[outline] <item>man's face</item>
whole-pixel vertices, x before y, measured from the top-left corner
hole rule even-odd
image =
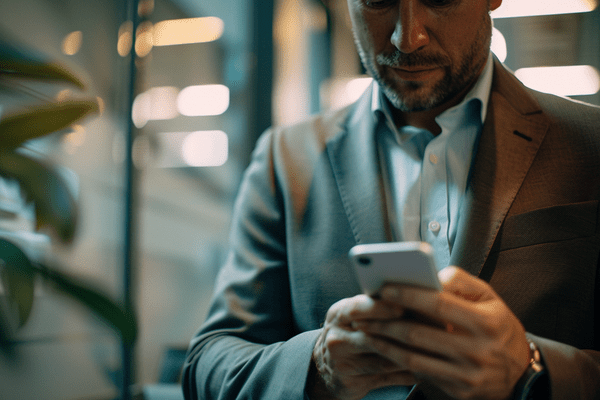
[[[454,99],[473,83],[480,73],[489,55],[492,25],[489,11],[498,8],[503,0],[348,0],[355,40],[362,62],[367,70],[380,85],[388,98],[394,106],[404,112],[424,111],[440,106]]]

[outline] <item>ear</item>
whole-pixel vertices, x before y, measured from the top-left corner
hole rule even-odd
[[[490,0],[490,11],[494,11],[501,6],[502,2],[502,0]]]

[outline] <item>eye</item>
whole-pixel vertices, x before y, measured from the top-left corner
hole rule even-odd
[[[448,6],[456,2],[458,0],[422,0],[423,3],[431,7],[437,7],[439,8]]]
[[[365,0],[365,3],[367,7],[379,9],[385,8],[395,3],[396,3],[397,0]]]

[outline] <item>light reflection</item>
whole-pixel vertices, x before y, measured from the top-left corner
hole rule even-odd
[[[65,101],[71,97],[72,95],[72,91],[69,89],[64,89],[60,91],[59,91],[56,96],[56,101],[61,102]]]
[[[501,32],[497,28],[493,28],[492,34],[491,45],[491,50],[497,57],[501,62],[505,61],[507,57],[507,44],[505,38]]]
[[[67,55],[74,55],[79,52],[82,44],[82,40],[83,36],[81,31],[75,31],[68,34],[64,39],[62,43],[62,52]]]
[[[542,1],[538,0],[504,0],[499,8],[491,13],[492,18],[526,17],[527,16],[564,14],[588,12],[593,11],[598,5],[598,0],[546,0]]]
[[[80,125],[76,124],[72,126],[72,131],[62,137],[63,146],[66,153],[72,155],[76,152],[77,148],[83,145],[86,137],[86,133],[84,127]]]
[[[211,131],[201,131],[193,132],[186,136],[183,142],[181,150],[184,161],[190,166],[198,167],[219,166],[224,164],[228,157],[228,138],[225,132],[217,130]]]
[[[133,23],[130,21],[126,21],[120,26],[118,36],[117,50],[119,55],[123,57],[127,56],[131,50],[133,38]]]
[[[320,89],[320,99],[323,109],[336,109],[341,108],[355,102],[372,82],[372,77],[362,76],[361,77],[347,78],[338,78],[325,82]]]
[[[145,92],[140,94],[135,98],[132,109],[132,119],[136,127],[140,128],[146,125],[149,120],[162,120],[173,119],[179,115],[177,111],[176,104],[178,92],[177,88],[169,86],[163,87],[154,87]]]
[[[216,84],[214,85],[204,85],[190,86],[182,89],[177,98],[177,108],[182,115],[189,116],[200,116],[219,115],[223,113],[228,109],[230,100],[230,93],[229,88],[223,85]]]
[[[156,23],[153,34],[153,42],[154,46],[164,46],[208,42],[217,40],[222,36],[224,29],[224,23],[220,18],[214,17],[203,17],[201,18],[192,18],[171,20],[167,20]]]
[[[594,67],[586,65],[580,65],[578,66],[540,67],[518,69],[515,73],[517,77],[527,86],[538,91],[564,96],[591,95],[600,92],[600,73]]]
[[[150,53],[153,47],[153,26],[151,22],[146,21],[140,24],[137,29],[136,34],[135,47],[135,51],[138,57],[144,57]]]
[[[103,115],[106,108],[106,106],[104,100],[99,96],[97,96],[96,99],[99,108],[98,113],[99,111],[99,115]]]
[[[214,85],[204,85],[190,86],[185,88],[180,91],[175,87],[168,86],[162,87],[154,87],[136,96],[133,104],[132,113],[132,119],[137,128],[142,128],[149,120],[164,120],[176,118],[180,115],[189,116],[213,116],[222,114],[228,109],[230,100],[230,93],[228,88],[223,85],[216,84]]]
[[[146,17],[150,15],[154,10],[154,0],[140,0],[138,4],[138,15],[141,17]]]

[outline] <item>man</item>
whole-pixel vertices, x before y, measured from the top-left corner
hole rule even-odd
[[[376,81],[354,105],[289,128],[269,130],[259,141],[236,202],[228,261],[220,273],[209,317],[192,342],[182,381],[187,399],[421,399],[504,399],[519,398],[600,399],[600,295],[598,210],[600,187],[597,176],[600,166],[599,108],[528,90],[489,53],[491,30],[490,12],[501,5],[501,0],[348,0],[357,45],[363,64]],[[439,276],[444,288],[439,292],[398,285],[386,285],[378,298],[362,295],[346,253],[357,243],[421,240],[431,243],[441,268]]]

